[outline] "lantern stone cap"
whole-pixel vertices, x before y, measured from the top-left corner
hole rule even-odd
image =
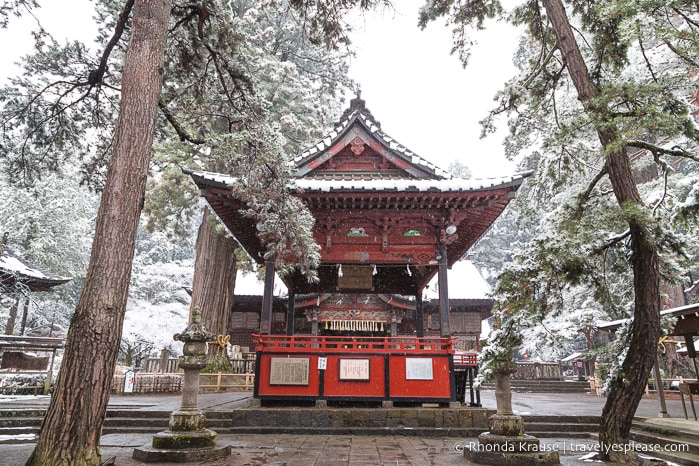
[[[202,315],[200,307],[196,307],[192,312],[191,322],[182,333],[174,334],[173,339],[177,341],[188,342],[208,342],[215,336],[208,331],[202,322]]]

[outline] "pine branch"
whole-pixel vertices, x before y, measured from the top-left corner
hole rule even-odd
[[[574,218],[581,218],[584,206],[584,205],[590,198],[593,191],[597,185],[608,173],[608,166],[605,162],[605,164],[602,168],[591,181],[586,189],[577,196],[577,200],[576,205],[574,212]]]
[[[631,235],[630,229],[628,229],[623,232],[609,238],[603,243],[592,250],[596,253],[600,253],[606,250],[623,241]]]
[[[651,75],[653,81],[658,82],[658,80],[655,74],[652,66],[646,54],[646,51],[643,42],[641,34],[639,32],[639,37],[638,42],[641,52],[642,55],[646,64],[646,67]]]
[[[180,140],[181,141],[199,145],[203,144],[207,141],[204,139],[194,137],[187,132],[177,120],[174,115],[163,101],[159,99],[158,107],[177,134]]]
[[[688,158],[694,161],[699,161],[699,157],[688,151],[682,149],[677,146],[674,146],[670,149],[666,149],[644,141],[636,140],[630,140],[625,143],[628,146],[646,150],[652,153],[655,161],[664,167],[667,167],[666,163],[659,159],[659,155],[665,155]]]
[[[93,87],[102,83],[107,67],[109,57],[113,49],[122,37],[124,31],[134,5],[134,0],[127,0],[122,11],[119,16],[115,26],[114,34],[107,44],[103,52],[97,69],[90,72],[88,76],[88,83],[91,87],[87,90],[88,94]]]

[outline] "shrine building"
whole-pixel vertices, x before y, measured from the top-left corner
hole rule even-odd
[[[303,200],[315,218],[313,236],[322,249],[317,283],[310,283],[297,271],[281,277],[289,292],[284,315],[274,297],[274,259],[265,262],[255,220],[240,213],[246,205],[231,194],[237,180],[229,175],[187,170],[208,204],[254,261],[267,266],[256,350],[255,398],[270,400],[452,402],[456,400],[454,373],[459,364],[475,365],[475,353],[469,353],[467,362],[455,349],[473,349],[482,318],[489,314],[489,302],[450,301],[448,273],[485,232],[513,198],[526,175],[521,174],[493,179],[457,179],[417,155],[383,132],[361,98],[353,99],[336,127],[326,138],[294,159],[294,179],[289,192]],[[423,302],[425,287],[436,278],[438,294],[434,300]]]

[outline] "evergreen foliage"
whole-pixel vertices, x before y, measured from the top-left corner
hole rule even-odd
[[[140,319],[141,313],[153,317],[155,312],[175,313],[179,322],[186,320],[186,299],[179,299],[181,287],[190,285],[193,247],[201,204],[195,186],[181,171],[182,167],[240,174],[240,196],[250,204],[249,214],[258,218],[270,252],[279,254],[284,271],[303,261],[302,268],[311,278],[319,256],[310,231],[313,221],[303,205],[288,195],[289,165],[286,159],[326,132],[340,108],[343,92],[351,83],[346,76],[348,51],[329,51],[308,41],[302,20],[288,4],[243,1],[209,1],[200,5],[185,1],[173,3],[159,119],[143,222],[147,229],[140,228],[125,327],[127,338],[150,338],[157,349],[165,344],[160,337],[172,333],[161,327],[162,319]],[[71,276],[69,296],[51,294],[36,315],[40,323],[60,312],[58,323],[66,325],[79,296],[88,258],[97,198],[106,171],[119,98],[120,79],[126,41],[130,35],[130,2],[108,1],[95,3],[98,28],[95,47],[75,42],[59,43],[43,30],[37,51],[23,60],[23,72],[0,89],[2,131],[0,135],[0,170],[4,173],[1,193],[11,200],[3,204],[0,225],[11,232],[11,245],[55,273]],[[175,270],[187,263],[190,271],[175,278],[147,265],[159,263],[162,270]],[[153,299],[163,285],[168,297]],[[158,284],[147,273],[164,279]],[[48,250],[57,257],[42,257]],[[46,212],[46,202],[52,202],[48,216]]]

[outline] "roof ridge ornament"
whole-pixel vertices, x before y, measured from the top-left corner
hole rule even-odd
[[[366,101],[361,98],[361,89],[356,90],[356,97],[350,100],[350,106],[343,113],[340,119],[340,122],[350,117],[355,114],[362,114],[366,117],[370,119],[378,128],[382,128],[380,122],[376,120],[371,113],[371,112],[366,106]]]

